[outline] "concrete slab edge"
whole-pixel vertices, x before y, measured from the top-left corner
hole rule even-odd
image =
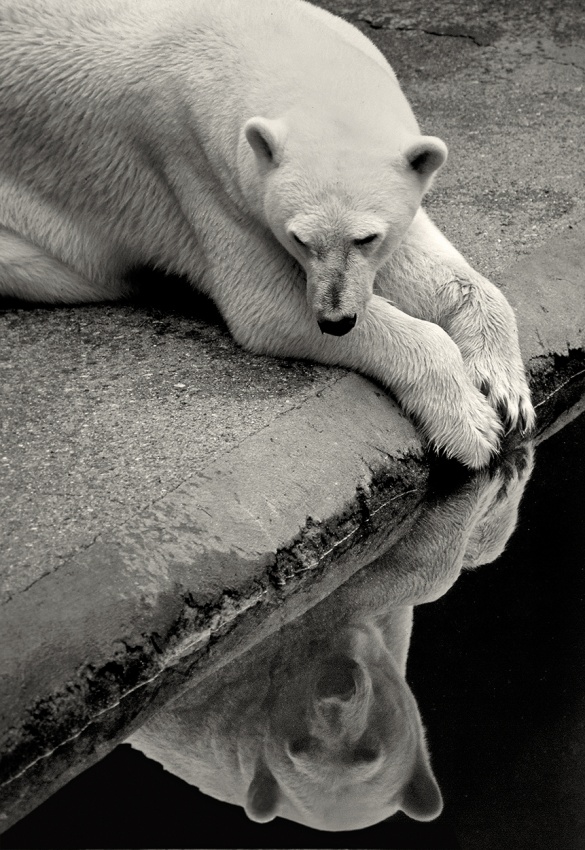
[[[174,491],[112,536],[100,540],[2,606],[0,636],[4,701],[0,753],[1,832],[123,739],[163,702],[248,648],[322,598],[407,530],[425,493],[428,470],[415,430],[381,389],[357,375],[351,374],[284,416]],[[565,235],[511,268],[501,285],[517,311],[523,349],[539,418],[538,439],[543,439],[582,410],[585,393],[585,227]]]

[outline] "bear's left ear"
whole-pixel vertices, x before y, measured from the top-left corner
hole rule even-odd
[[[256,155],[260,163],[264,165],[279,165],[284,148],[285,130],[283,122],[278,120],[271,120],[260,117],[254,117],[245,123],[244,130],[246,138]]]
[[[445,143],[437,137],[423,136],[418,139],[407,148],[405,154],[407,161],[412,169],[423,178],[427,179],[435,173],[446,161],[448,152]]]
[[[442,810],[443,806],[442,796],[438,785],[430,767],[427,755],[422,747],[418,752],[415,768],[410,780],[402,793],[399,805],[400,809],[408,816],[417,821],[428,821],[438,817]]]
[[[246,813],[251,820],[259,823],[263,823],[273,820],[276,814],[280,796],[280,791],[277,781],[261,756],[256,765],[255,772],[247,793],[246,801],[244,806]]]

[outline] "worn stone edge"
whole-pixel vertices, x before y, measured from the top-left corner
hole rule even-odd
[[[377,536],[388,536],[381,523],[393,504],[392,520],[398,524],[409,517],[424,491],[426,472],[414,432],[393,403],[366,380],[351,374],[340,380],[335,393],[355,408],[356,392],[375,393],[384,412],[384,429],[403,430],[403,451],[395,449],[395,457],[386,456],[369,444],[353,446],[361,458],[363,474],[352,482],[353,497],[332,514],[324,508],[316,519],[308,515],[294,536],[281,539],[271,558],[259,563],[258,575],[242,583],[237,593],[227,590],[200,606],[185,586],[169,621],[168,611],[151,607],[151,622],[133,643],[116,634],[112,638],[112,653],[99,666],[90,654],[86,664],[71,672],[65,686],[51,693],[41,693],[9,732],[2,761],[3,770],[13,774],[2,788],[2,831],[96,758],[101,756],[131,731],[128,724],[144,722],[144,704],[151,710],[193,677],[219,637],[231,638],[234,653],[244,643],[259,639],[271,612],[273,630],[282,620],[283,602],[310,579],[327,578],[329,566],[336,564],[336,586],[357,569],[356,547],[370,551]],[[253,438],[273,453],[274,428],[268,428]],[[230,635],[252,609],[261,611],[239,635]],[[45,577],[47,586],[63,580],[64,569]],[[91,554],[86,551],[73,558],[69,565],[75,572],[75,563]],[[364,395],[358,410],[364,415],[369,405]],[[316,407],[328,405],[326,390]],[[237,452],[230,454],[230,465],[238,465]],[[246,453],[251,441],[246,441],[239,453]],[[29,611],[30,622],[36,622],[31,604]],[[351,546],[351,563],[344,566]],[[289,459],[292,445],[286,447]]]
[[[279,619],[283,598],[302,584],[303,576],[327,573],[333,563],[338,571],[351,549],[353,562],[359,538],[371,538],[372,529],[363,529],[393,496],[397,478],[405,483],[405,492],[416,491],[417,496],[408,503],[407,510],[395,515],[396,521],[407,526],[407,519],[424,495],[426,468],[420,449],[412,440],[403,457],[386,456],[385,463],[369,445],[352,447],[354,451],[372,455],[370,482],[361,481],[342,512],[327,516],[325,511],[318,524],[309,517],[294,539],[283,540],[269,565],[264,564],[265,583],[251,582],[243,598],[238,599],[229,593],[222,593],[209,606],[186,617],[184,609],[177,617],[175,633],[163,648],[157,644],[156,630],[141,644],[120,650],[100,669],[77,670],[77,683],[63,696],[63,714],[51,718],[38,711],[42,696],[14,732],[13,742],[18,748],[19,738],[27,738],[42,721],[54,743],[23,766],[2,793],[3,808],[0,832],[7,828],[79,772],[104,755],[145,719],[144,703],[149,713],[196,676],[201,658],[220,640],[222,647],[232,639],[232,649],[239,641],[232,634],[245,619],[250,619],[249,639],[263,633],[262,621]],[[585,348],[582,331],[563,352],[532,352],[526,363],[538,415],[537,441],[545,439],[582,411],[585,388]],[[78,685],[86,676],[86,682],[110,677],[102,695],[103,705],[88,700],[88,692]],[[340,380],[337,390],[353,394],[355,376],[350,375]],[[508,276],[507,294],[514,305],[514,266]],[[60,703],[59,694],[44,695],[56,705]],[[262,432],[261,439],[271,441],[271,427]],[[111,666],[116,665],[119,674],[111,681]],[[79,711],[75,720],[75,703]]]

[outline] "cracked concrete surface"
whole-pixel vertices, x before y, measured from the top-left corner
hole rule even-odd
[[[346,371],[256,357],[239,351],[203,300],[187,303],[179,283],[167,299],[146,297],[134,304],[45,310],[8,308],[0,317],[0,364],[3,376],[0,487],[2,605],[2,744],[7,824],[110,749],[153,708],[323,596],[405,529],[425,491],[426,468],[415,432],[379,388]],[[582,399],[585,372],[584,313],[585,170],[583,165],[585,24],[580,3],[428,2],[422,7],[411,0],[328,2],[322,5],[349,18],[378,44],[395,68],[425,132],[443,137],[450,148],[450,160],[428,199],[429,213],[475,266],[502,286],[518,312],[521,338],[543,429],[558,427]]]

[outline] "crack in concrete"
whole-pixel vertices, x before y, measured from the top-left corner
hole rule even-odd
[[[31,582],[27,586],[20,588],[14,593],[7,593],[0,602],[0,606],[7,604],[21,594],[29,591],[33,586],[54,573],[68,563],[81,552],[85,551],[95,545],[102,536],[102,532],[98,532],[90,542],[79,545],[73,552],[63,556],[57,556],[62,558],[61,562],[56,564],[53,568],[45,572],[38,576]]]
[[[475,36],[469,33],[442,30],[435,30],[406,25],[397,25],[393,26],[387,23],[383,19],[379,22],[365,16],[361,16],[356,19],[364,23],[371,28],[377,30],[383,29],[392,30],[396,32],[416,32],[439,37],[454,38],[462,38],[472,41],[476,46],[481,47],[491,46],[481,41]]]
[[[545,59],[557,65],[564,67],[569,67],[585,73],[585,48],[578,44],[560,45],[555,42],[553,38],[543,38],[536,41],[535,52],[539,53]]]
[[[422,33],[429,35],[450,38],[461,38],[469,40],[478,47],[489,46],[484,44],[471,34],[430,30],[422,29]]]
[[[261,602],[264,596],[268,593],[268,589],[262,587],[258,592],[243,602],[239,602],[228,611],[224,603],[228,595],[223,593],[221,602],[216,608],[218,615],[217,623],[200,631],[197,636],[183,641],[173,648],[160,650],[152,639],[152,635],[148,636],[155,652],[153,660],[157,667],[153,675],[139,682],[123,693],[113,702],[100,709],[74,733],[61,741],[49,750],[45,751],[37,756],[18,772],[0,783],[0,789],[6,788],[22,777],[37,764],[45,760],[64,747],[76,740],[101,717],[111,712],[120,706],[135,692],[146,687],[154,682],[170,669],[177,670],[176,665],[188,653],[192,652],[197,645],[209,640],[213,633],[223,627],[232,620]],[[121,640],[122,644],[129,650],[127,641]]]
[[[269,580],[278,593],[298,575],[317,569],[326,558],[366,528],[377,514],[399,499],[403,499],[422,491],[417,487],[411,487],[393,495],[374,507],[376,496],[385,485],[379,480],[380,468],[371,466],[362,456],[362,460],[370,472],[371,477],[370,481],[357,487],[354,499],[337,518],[334,524],[315,522],[308,516],[305,526],[290,544],[278,550],[276,554],[276,561],[269,573]],[[412,461],[420,463],[420,459],[409,455],[401,459],[405,465]],[[319,531],[319,539],[314,538],[314,531]],[[340,538],[337,535],[344,525],[343,534]]]
[[[582,66],[573,62],[563,62],[559,60],[552,57],[546,53],[543,53],[544,58],[554,64],[565,67],[570,67],[585,73],[585,66]]]
[[[459,32],[456,28],[432,29],[405,24],[401,25],[392,25],[390,21],[383,16],[377,19],[362,15],[356,19],[374,30],[385,30],[397,32],[410,32],[439,37],[465,39],[480,47],[490,47],[496,49],[494,45],[469,32]],[[585,73],[585,64],[573,61],[563,61],[555,56],[547,45],[538,44],[535,52],[540,52],[544,58],[560,66],[569,67]],[[555,51],[564,49],[554,46]]]
[[[50,750],[44,752],[30,762],[16,774],[10,777],[0,785],[0,788],[5,788],[23,776],[38,763],[48,758],[63,747],[79,738],[88,728],[94,724],[99,717],[111,711],[117,707],[134,692],[145,687],[156,680],[165,669],[157,671],[154,676],[137,684],[122,695],[120,699],[116,702],[108,705],[104,708],[96,712],[88,722],[84,725],[75,733],[59,743]]]
[[[557,387],[543,399],[535,405],[535,409],[537,409],[549,401],[560,392],[567,386],[573,382],[582,375],[585,375],[585,369],[583,369],[570,376],[570,377]]]
[[[547,347],[538,327],[536,327],[535,330],[535,334],[543,350],[543,352],[546,352]]]

